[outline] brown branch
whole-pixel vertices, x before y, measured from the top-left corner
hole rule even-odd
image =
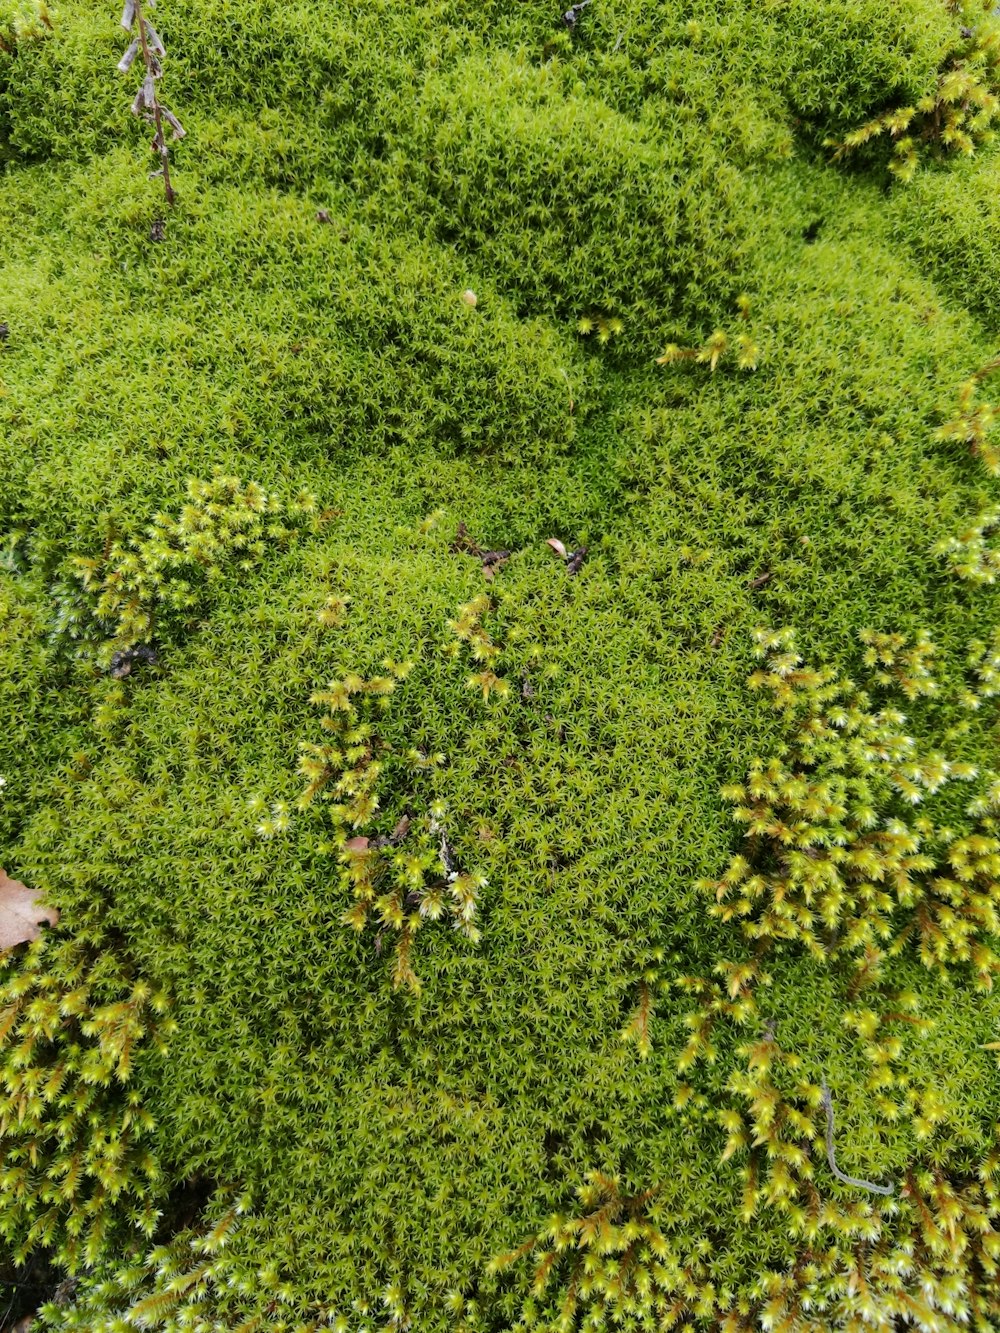
[[[156,133],[152,144],[160,158],[167,204],[172,207],[175,201],[175,195],[170,181],[169,170],[169,152],[163,130],[162,110],[156,94],[154,81],[152,109]],[[158,66],[150,49],[142,7],[142,0],[133,0],[140,44],[148,78],[155,81]]]

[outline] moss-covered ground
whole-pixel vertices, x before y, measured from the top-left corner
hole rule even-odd
[[[189,132],[171,151],[177,206],[167,210],[118,60],[126,42],[109,2],[68,0],[0,52],[0,634],[0,845],[5,868],[61,909],[59,929],[7,961],[7,998],[60,947],[84,949],[39,984],[62,996],[87,975],[97,1027],[65,1001],[40,1038],[22,1014],[6,1051],[0,1215],[11,1255],[38,1247],[77,1275],[45,1317],[53,1326],[253,1329],[838,1328],[1000,1327],[989,1243],[969,1268],[950,1212],[919,1263],[955,1287],[918,1310],[927,1282],[902,1274],[911,1309],[846,1274],[823,1313],[766,1303],[781,1285],[806,1288],[836,1227],[861,1269],[936,1189],[969,1190],[996,1137],[1000,1003],[964,957],[925,967],[900,907],[869,974],[840,949],[835,925],[817,953],[793,937],[762,951],[713,911],[712,891],[743,837],[720,790],[781,749],[788,721],[748,685],[755,627],[794,628],[802,657],[865,681],[861,630],[932,638],[935,695],[891,696],[919,745],[989,773],[998,763],[995,706],[967,707],[969,641],[991,639],[999,603],[991,584],[958,579],[934,548],[998,499],[997,482],[960,432],[941,438],[965,382],[997,353],[1000,159],[986,142],[970,157],[927,139],[912,183],[894,181],[880,141],[838,162],[823,141],[925,96],[992,20],[937,0],[593,0],[568,28],[556,0],[160,0],[164,97]],[[747,1040],[797,1056],[814,1100],[824,1078],[836,1098],[838,1167],[853,1177],[897,1183],[891,1204],[831,1176],[817,1110],[799,1203],[861,1208],[867,1223],[801,1222],[775,1197],[742,1207],[749,1177],[769,1169],[764,1137],[721,1160]],[[186,487],[217,472],[262,487],[274,509],[247,549],[188,561],[182,598],[153,579],[149,634],[126,637],[104,580],[191,501]],[[344,828],[325,793],[301,810],[300,744],[324,745],[323,714],[372,724],[353,759],[383,762],[377,815]],[[76,1166],[60,1165],[60,1131],[77,1086],[62,1062],[145,983],[161,1008],[114,1077],[95,1074]],[[768,974],[743,1022],[718,1022],[713,1062],[679,1069],[695,999],[678,981],[751,954]],[[345,926],[361,843],[397,834],[377,855],[425,854],[398,918]],[[411,940],[416,989],[398,970],[407,914],[449,861],[475,879],[477,941],[428,916]],[[490,1263],[582,1206],[608,1214],[562,1242],[594,1262],[583,1277],[556,1253],[551,1282],[532,1285],[543,1244],[504,1268]],[[844,1014],[900,1009],[896,1112],[874,1090],[871,1053]],[[324,707],[310,697],[346,675],[380,676],[386,659],[413,665],[391,692]],[[660,358],[668,344],[701,349],[716,329],[753,342],[757,365]],[[611,1235],[628,1210],[661,1237],[621,1266],[639,1292],[616,1308],[606,1276],[636,1236]],[[969,784],[947,784],[920,808],[935,826],[972,831]],[[237,1193],[240,1215],[193,1276],[177,1257],[221,1217]],[[147,1178],[119,1146],[127,1104],[149,1115]],[[489,579],[472,545],[510,553]],[[477,663],[472,621],[501,652]],[[60,1078],[24,1088],[33,1061]],[[878,820],[905,817],[899,796],[885,798]],[[113,659],[143,640],[156,661]]]

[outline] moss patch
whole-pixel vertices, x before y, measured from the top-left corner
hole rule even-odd
[[[716,1062],[695,1077],[677,1067],[697,1005],[678,978],[704,977],[741,948],[697,886],[722,874],[741,836],[719,791],[783,743],[782,718],[747,688],[753,627],[794,625],[806,659],[862,674],[861,630],[932,636],[939,694],[901,703],[918,743],[986,772],[996,763],[995,705],[967,708],[969,641],[990,639],[998,592],[960,580],[933,550],[995,501],[996,483],[961,438],[936,438],[966,380],[993,357],[995,153],[888,188],[883,164],[834,166],[819,143],[932,90],[969,17],[939,2],[664,6],[593,1],[570,31],[551,4],[242,4],[163,0],[164,86],[189,135],[172,153],[178,206],[167,216],[115,62],[123,44],[112,12],[78,0],[53,15],[53,28],[0,48],[0,533],[2,864],[61,908],[60,932],[115,960],[100,1004],[124,1003],[138,977],[166,990],[174,1030],[105,1091],[112,1109],[133,1090],[155,1124],[159,1221],[110,1187],[108,1232],[73,1301],[47,1314],[53,1327],[112,1328],[132,1305],[151,1327],[205,1327],[466,1329],[557,1328],[570,1276],[531,1292],[530,1263],[489,1264],[589,1203],[629,1208],[690,1267],[689,1324],[718,1330],[764,1326],[769,1280],[794,1272],[805,1242],[779,1208],[740,1217],[746,1185],[720,1122],[754,1030],[719,1024]],[[66,591],[76,557],[111,579],[160,514],[182,523],[188,484],[220,469],[273,498],[251,554],[199,563],[192,604],[153,612],[154,656],[113,675],[114,627],[98,614],[78,653],[59,626],[95,610]],[[914,1112],[894,1121],[870,1094],[867,1038],[842,1020],[862,1007],[850,958],[817,959],[790,943],[766,963],[781,1046],[836,1092],[838,1164],[854,1177],[900,1180],[922,1151]],[[994,1144],[998,1003],[961,964],[938,976],[903,948],[883,961],[885,993],[914,992],[926,1023],[895,1060],[914,1087],[941,1090],[933,1152],[964,1183]],[[404,816],[434,852],[442,828],[455,866],[479,874],[476,945],[441,918],[414,937],[419,994],[393,988],[394,939],[343,925],[353,899],[339,858],[349,832],[405,860]],[[384,765],[372,820],[340,833],[323,800],[298,810],[300,746],[331,741]],[[339,679],[384,675],[386,659],[414,664],[355,739],[323,730],[311,695]],[[720,328],[759,347],[759,366],[656,361],[668,344],[697,349]],[[494,659],[447,627],[481,593]],[[969,789],[929,804],[932,819],[967,832]],[[0,1197],[0,1224],[13,1251],[26,1240],[26,1213]],[[647,987],[649,1055],[621,1037]],[[850,1327],[847,1297],[818,1326],[800,1312],[791,1328]],[[842,1200],[817,1136],[812,1159],[821,1189]],[[489,580],[458,525],[481,550],[507,552]],[[177,1192],[191,1178],[212,1202],[192,1210]],[[622,322],[604,344],[579,320]],[[71,963],[55,959],[52,987],[71,986]],[[654,1327],[643,1310],[621,1313],[620,1327]],[[468,685],[488,666],[505,690]],[[545,541],[584,553],[572,569]],[[31,1057],[59,1060],[54,1034]]]

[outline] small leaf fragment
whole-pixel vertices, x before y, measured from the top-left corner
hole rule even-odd
[[[38,939],[41,933],[40,924],[43,920],[54,927],[59,921],[59,912],[42,904],[35,891],[21,882],[9,878],[4,870],[0,868],[0,949],[10,949],[22,943]]]

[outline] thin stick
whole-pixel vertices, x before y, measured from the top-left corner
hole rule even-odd
[[[155,82],[152,108],[156,131],[154,139],[154,147],[159,152],[162,168],[167,205],[173,207],[175,199],[169,176],[169,152],[163,130],[160,104],[155,92]],[[134,0],[134,5],[140,43],[148,76],[153,77],[153,60],[149,48],[141,0]]]
[[[826,1147],[828,1162],[833,1175],[843,1183],[885,1196],[894,1195],[894,1185],[883,1186],[865,1180],[852,1177],[842,1172],[836,1164],[834,1146],[834,1134],[835,1128],[832,1096],[824,1075],[822,1082],[822,1101],[826,1111],[827,1124],[826,1131]]]

